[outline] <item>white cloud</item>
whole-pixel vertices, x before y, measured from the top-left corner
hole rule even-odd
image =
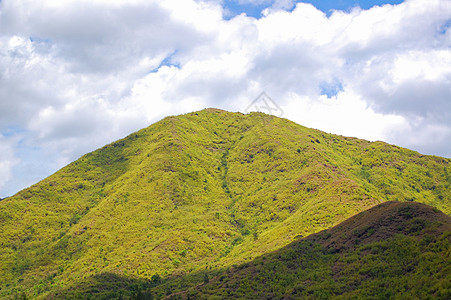
[[[394,62],[393,68],[391,71],[391,76],[394,84],[397,85],[408,80],[418,80],[437,81],[451,73],[451,51],[441,50],[434,50],[425,52],[419,51],[410,51],[398,56]]]
[[[2,155],[0,159],[0,190],[6,186],[7,182],[11,179],[12,173],[12,169],[19,161],[15,156],[13,147],[14,147],[13,141],[11,141],[2,135],[0,133],[0,152]]]
[[[61,166],[85,153],[143,127],[165,116],[211,107],[242,111],[264,90],[285,110],[285,116],[304,125],[335,133],[391,142],[432,154],[451,156],[451,29],[451,1],[408,0],[399,5],[386,5],[368,10],[354,9],[349,12],[335,11],[329,17],[310,4],[298,3],[292,11],[293,1],[265,1],[264,5],[271,5],[259,20],[242,15],[226,20],[227,13],[220,0],[202,1],[187,0],[181,1],[93,1],[81,0],[60,1],[2,0],[0,4],[0,134],[12,127],[27,131],[22,137],[22,155],[17,154],[18,138],[3,138],[6,156],[0,163],[7,166],[0,175],[0,197],[7,180],[23,188],[15,174],[21,174],[34,158],[54,166]],[[325,86],[338,93],[330,98],[322,94]],[[54,171],[53,167],[42,170],[42,177]],[[40,166],[36,165],[32,168],[37,175]],[[34,147],[40,151],[25,151]]]

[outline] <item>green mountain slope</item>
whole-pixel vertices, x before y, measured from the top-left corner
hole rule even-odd
[[[450,299],[451,295],[450,273],[451,217],[422,204],[401,202],[386,202],[356,216],[331,229],[310,236],[227,272],[223,272],[209,281],[187,291],[173,295],[182,298],[203,299],[207,298],[286,299],[300,298],[305,299],[387,299],[391,298],[404,299]],[[152,294],[150,289],[146,295]]]
[[[251,260],[260,255],[282,248],[297,238],[327,229],[362,211],[387,200],[414,201],[429,204],[447,214],[451,213],[450,197],[451,169],[449,159],[424,155],[380,142],[372,143],[360,139],[342,137],[303,127],[287,120],[259,113],[244,114],[208,109],[202,111],[165,119],[116,142],[84,156],[39,183],[0,202],[0,297],[13,297],[22,293],[35,298],[51,297],[67,287],[75,287],[90,278],[106,274],[112,278],[127,278],[131,281],[146,282],[190,274],[194,276],[201,270],[218,270]]]
[[[451,292],[450,273],[451,217],[427,205],[417,203],[389,201],[379,205],[357,215],[328,230],[323,231],[298,240],[278,250],[261,256],[250,262],[228,268],[202,270],[194,273],[163,279],[155,277],[150,280],[140,279],[132,279],[110,273],[103,273],[86,278],[73,286],[67,286],[57,291],[52,297],[68,299],[85,299],[89,294],[92,298],[107,299],[123,298],[144,299],[280,299],[386,299],[390,298],[407,299],[449,299]]]

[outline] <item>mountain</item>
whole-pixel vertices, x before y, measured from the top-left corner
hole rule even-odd
[[[339,136],[304,127],[287,120],[260,113],[242,114],[213,109],[201,111],[165,119],[82,157],[39,183],[0,202],[0,297],[65,298],[69,294],[112,298],[138,295],[138,291],[167,287],[165,295],[181,292],[206,281],[205,276],[213,277],[222,270],[248,263],[261,256],[282,249],[292,242],[330,228],[361,212],[387,201],[403,201],[425,203],[449,215],[451,211],[451,176],[450,159],[424,155],[392,145]]]

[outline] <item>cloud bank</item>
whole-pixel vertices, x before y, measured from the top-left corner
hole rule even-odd
[[[146,126],[165,116],[212,107],[243,112],[257,95],[264,91],[286,112],[283,116],[301,124],[334,133],[374,140],[382,140],[429,154],[451,157],[451,12],[451,0],[408,0],[398,5],[376,6],[368,10],[334,11],[327,15],[310,4],[276,1],[262,12],[263,16],[258,19],[243,14],[230,18],[223,1],[166,0],[160,1],[135,0],[131,1],[81,0],[54,1],[4,0],[0,2],[0,151],[0,197],[10,195],[48,175],[85,153]]]

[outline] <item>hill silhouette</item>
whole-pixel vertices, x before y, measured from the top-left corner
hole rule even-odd
[[[422,155],[417,152],[380,142],[372,142],[329,134],[301,126],[287,120],[259,113],[245,115],[212,109],[166,118],[125,138],[89,153],[33,186],[0,202],[0,297],[11,298],[23,294],[33,298],[56,297],[61,291],[80,290],[106,278],[124,288],[124,295],[132,295],[127,287],[135,285],[135,290],[145,290],[150,284],[154,289],[163,282],[173,282],[164,294],[172,294],[203,282],[205,273],[211,277],[222,270],[251,261],[260,256],[280,249],[296,240],[332,227],[361,212],[386,201],[408,201],[428,204],[447,214],[451,213],[450,198],[451,171],[449,159]],[[337,235],[335,243],[342,245]]]

